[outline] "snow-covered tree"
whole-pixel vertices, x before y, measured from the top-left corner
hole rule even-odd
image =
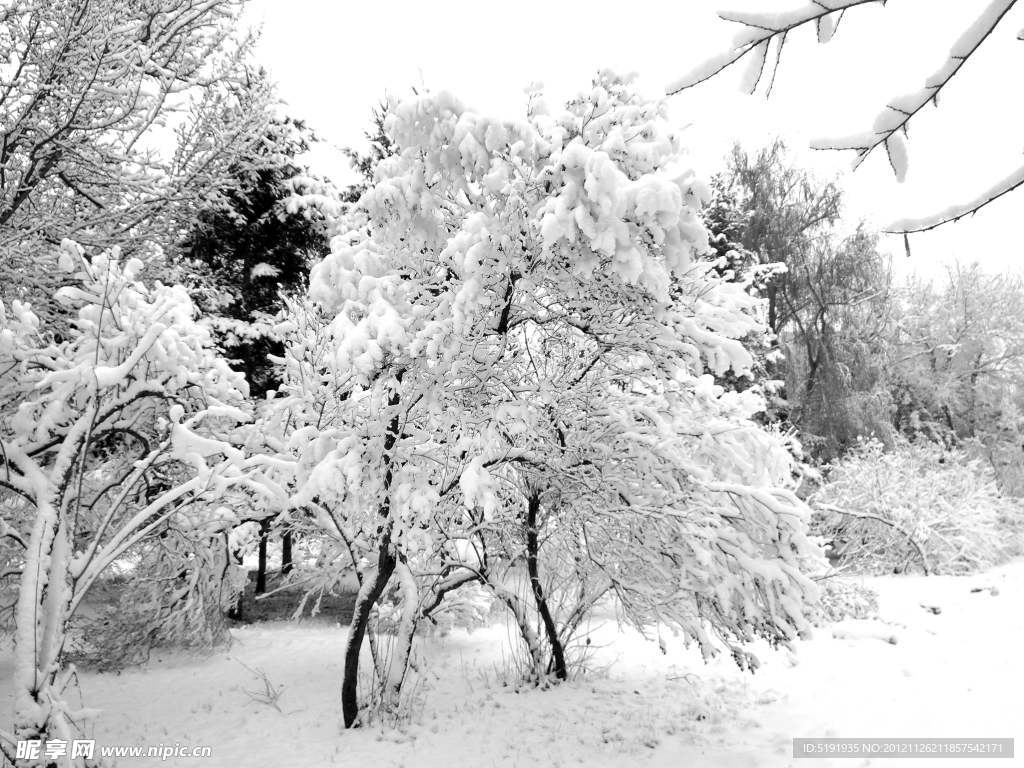
[[[179,241],[198,207],[234,183],[228,170],[259,137],[268,118],[269,86],[247,63],[253,39],[235,32],[245,0],[17,0],[0,10],[0,161],[0,297],[32,302],[43,319],[60,310],[48,304],[57,286],[51,254],[64,237],[77,240],[93,252],[118,246],[126,256],[150,256]]]
[[[726,158],[726,168],[715,178],[714,189],[718,198],[732,200],[728,234],[748,256],[748,271],[759,267],[762,274],[757,276],[758,292],[767,302],[767,323],[771,332],[777,335],[791,324],[799,297],[788,295],[802,279],[806,263],[812,261],[815,246],[831,237],[842,211],[842,195],[835,183],[819,180],[806,170],[792,164],[784,141],[776,140],[755,154],[749,153],[736,144]],[[723,222],[712,220],[711,224],[721,227]]]
[[[804,626],[800,608],[813,590],[800,572],[801,558],[814,556],[803,536],[804,508],[786,488],[789,455],[747,416],[760,405],[756,392],[729,396],[703,370],[744,370],[752,360],[738,339],[759,328],[755,299],[700,257],[709,247],[699,209],[709,190],[682,165],[679,139],[666,122],[663,104],[642,99],[629,81],[605,72],[564,110],[550,115],[538,91],[531,94],[525,119],[513,122],[478,116],[447,93],[421,95],[390,106],[383,126],[394,153],[378,162],[373,183],[350,214],[351,231],[335,239],[332,253],[311,272],[311,296],[326,316],[322,324],[283,324],[292,337],[286,354],[287,449],[301,458],[297,505],[311,510],[349,548],[361,583],[346,651],[343,703],[345,725],[356,723],[359,656],[371,612],[390,584],[397,588],[398,642],[383,688],[393,701],[405,676],[415,624],[449,592],[466,583],[484,584],[512,609],[541,675],[566,676],[564,662],[545,663],[542,645],[554,652],[577,618],[552,614],[544,563],[578,563],[563,573],[586,592],[577,604],[585,614],[597,596],[612,591],[637,624],[671,624],[712,654],[716,633],[734,645],[758,635],[785,642]],[[505,583],[498,570],[525,578],[525,592]]]
[[[910,437],[923,437],[949,445],[964,440],[977,439],[995,466],[1000,480],[1019,491],[1021,444],[1024,433],[1022,377],[1024,373],[1024,285],[1019,274],[988,274],[977,264],[949,266],[944,277],[931,280],[912,278],[899,288],[902,316],[892,334],[891,384],[898,428]]]
[[[742,89],[753,94],[762,82],[770,95],[788,36],[805,27],[814,28],[820,43],[827,43],[832,39],[845,14],[856,8],[879,3],[885,6],[885,0],[811,0],[789,11],[765,10],[720,13],[720,18],[742,26],[729,49],[701,63],[668,85],[667,93],[674,94],[704,82],[745,59],[747,68],[741,82]],[[901,182],[905,179],[908,165],[907,139],[911,122],[930,105],[939,106],[941,94],[991,36],[1016,4],[1016,0],[989,0],[984,9],[953,44],[943,65],[926,79],[922,88],[890,99],[868,130],[845,137],[818,140],[812,143],[813,148],[854,152],[854,168],[876,151],[885,152],[896,177]],[[887,226],[888,231],[904,234],[929,230],[975,213],[990,203],[1024,185],[1024,165],[1019,165],[1013,171],[970,199],[923,218],[898,220]]]
[[[834,183],[825,182],[790,161],[784,143],[778,140],[754,154],[735,146],[713,184],[719,205],[711,209],[709,224],[733,240],[732,253],[739,255],[749,289],[764,298],[774,351],[761,364],[770,377],[786,384],[781,397],[769,399],[769,415],[785,418],[801,430],[803,442],[818,459],[835,456],[862,434],[875,434],[888,440],[889,405],[882,368],[888,334],[891,304],[887,261],[876,249],[877,236],[862,227],[847,235],[839,230],[843,195]]]
[[[26,304],[16,301],[0,309],[0,450],[3,464],[0,529],[17,549],[13,562],[20,578],[16,610],[15,728],[12,735],[0,731],[0,744],[13,763],[13,741],[20,739],[73,738],[90,711],[73,709],[68,688],[74,684],[74,669],[63,662],[69,624],[91,587],[114,562],[143,550],[149,540],[172,531],[207,534],[230,522],[234,513],[222,504],[229,490],[264,489],[255,459],[247,459],[232,431],[245,420],[245,380],[215,354],[208,329],[196,322],[194,308],[184,288],[159,285],[149,289],[137,280],[143,264],[133,259],[121,264],[115,254],[95,254],[90,261],[79,245],[65,240],[58,260],[73,282],[56,296],[74,317],[66,334],[58,341]],[[184,568],[180,586],[188,593],[189,572]]]

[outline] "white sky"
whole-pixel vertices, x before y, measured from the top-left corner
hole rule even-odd
[[[292,115],[305,119],[333,147],[362,146],[371,108],[387,93],[403,95],[411,86],[450,90],[473,110],[511,117],[521,115],[524,88],[533,81],[544,82],[552,104],[587,86],[595,70],[606,67],[638,73],[644,89],[653,97],[697,62],[728,47],[739,26],[718,20],[716,10],[797,7],[801,0],[639,0],[577,3],[531,0],[497,4],[467,1],[348,3],[331,0],[253,0],[252,21],[264,24],[258,58],[271,72]],[[787,139],[801,162],[825,177],[842,172],[850,220],[864,218],[879,227],[899,217],[924,215],[974,196],[1024,162],[1024,108],[1018,94],[1023,80],[1012,76],[1024,65],[1024,42],[1015,39],[1024,24],[1024,7],[1016,8],[946,90],[937,109],[929,107],[910,124],[910,171],[904,185],[893,179],[884,153],[877,152],[854,174],[846,172],[853,155],[807,150],[809,139],[850,134],[867,129],[890,98],[917,89],[941,64],[960,31],[988,5],[988,0],[899,0],[850,10],[832,43],[819,47],[810,28],[790,36],[771,100],[738,92],[741,65],[697,89],[671,98],[673,120],[688,127],[695,168],[710,175],[736,138],[753,149],[780,135]],[[1019,268],[1019,218],[1024,196],[1023,190],[994,203],[971,220],[912,237],[912,260],[906,260],[901,239],[888,238],[899,271],[930,271],[946,259],[979,260],[991,269]],[[325,146],[311,158],[315,169],[343,181],[347,164],[337,151]]]

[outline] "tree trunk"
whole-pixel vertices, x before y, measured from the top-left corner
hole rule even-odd
[[[260,534],[258,548],[258,561],[255,594],[264,594],[266,590],[267,560],[267,549],[270,523],[269,519],[260,520]]]
[[[397,409],[400,399],[399,387],[404,373],[400,370],[396,375],[396,385],[388,400],[388,406],[394,410],[384,437],[382,464],[384,470],[383,483],[384,495],[378,509],[378,561],[375,569],[363,576],[353,613],[345,655],[342,689],[342,704],[344,728],[351,728],[355,723],[359,712],[357,691],[358,683],[359,656],[371,611],[379,599],[396,567],[397,560],[391,541],[393,525],[390,515],[390,488],[393,478],[393,451],[397,443],[400,429],[400,415]]]
[[[65,640],[72,596],[71,575],[72,541],[66,513],[54,503],[42,503],[36,509],[36,518],[29,544],[29,560],[23,568],[17,604],[14,682],[14,736],[19,740],[71,739],[77,736],[62,707],[63,679],[66,673],[60,660]]]
[[[241,621],[245,619],[246,614],[244,609],[247,590],[249,582],[248,573],[243,567],[243,556],[241,550],[232,552],[233,563],[237,568],[242,569],[242,573],[238,575],[241,585],[241,589],[238,595],[234,608],[235,614],[234,618]]]
[[[976,437],[978,389],[981,365],[983,361],[983,353],[979,352],[975,358],[972,371],[969,377],[969,385],[970,389],[969,396],[968,423],[968,437],[972,438]]]
[[[537,526],[537,520],[540,508],[540,493],[535,491],[528,497],[528,504],[526,526],[527,552],[527,568],[533,594],[539,615],[540,615],[551,650],[552,657],[550,670],[559,681],[567,679],[567,670],[564,649],[547,601],[539,575],[538,557],[539,553],[539,534]]]
[[[235,580],[229,577],[233,568],[240,568],[242,564],[242,559],[239,552],[232,549],[229,534],[225,530],[222,534],[225,548],[225,562],[221,577],[221,590],[226,583],[233,591],[236,587]],[[243,620],[243,604],[248,578],[242,582],[242,589],[227,610],[227,618],[234,620]]]
[[[485,582],[505,604],[513,614],[530,658],[534,682],[540,682],[546,673],[548,665],[544,661],[540,640],[533,629],[529,614],[517,595],[502,586],[494,584],[489,581]]]
[[[397,562],[395,570],[401,594],[401,618],[396,633],[395,641],[385,685],[384,702],[392,711],[396,711],[400,703],[401,690],[406,678],[411,658],[412,643],[419,617],[419,591],[415,577],[403,557]]]
[[[293,541],[293,536],[291,530],[286,530],[282,535],[282,551],[281,574],[286,575],[290,574],[293,569],[293,557],[292,553]]]
[[[951,440],[954,445],[956,445],[958,440],[958,436],[951,411],[947,404],[942,404],[941,409],[943,414],[948,428],[951,434]]]
[[[810,399],[817,381],[817,376],[821,360],[820,343],[818,346],[820,352],[816,355],[811,355],[811,345],[808,340],[808,372],[806,377],[804,395],[804,406]]]
[[[359,713],[358,698],[357,694],[360,651],[372,608],[379,599],[396,567],[396,559],[391,549],[390,543],[383,543],[379,549],[377,566],[370,572],[365,574],[355,604],[345,653],[342,692],[342,706],[344,727],[349,728],[354,725]]]

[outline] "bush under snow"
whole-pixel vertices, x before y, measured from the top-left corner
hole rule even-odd
[[[919,569],[933,573],[963,574],[978,571],[1002,562],[1022,551],[1024,513],[1019,500],[1001,494],[991,467],[957,449],[947,449],[930,441],[898,442],[894,450],[887,452],[879,441],[865,441],[830,469],[827,482],[811,499],[817,533],[832,543],[833,559],[854,571],[877,573]]]

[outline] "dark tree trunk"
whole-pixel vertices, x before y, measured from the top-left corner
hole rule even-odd
[[[245,621],[244,604],[244,590],[236,599],[233,605],[228,610],[227,617],[235,621]]]
[[[292,554],[293,538],[291,530],[286,530],[282,535],[282,551],[281,574],[286,575],[290,574],[293,569],[293,561]]]
[[[536,490],[528,498],[526,526],[527,552],[527,568],[533,595],[551,648],[552,658],[551,670],[557,679],[564,680],[568,677],[564,649],[548,604],[540,578],[538,561],[539,547],[538,517],[540,508],[540,494]]]
[[[956,429],[951,411],[948,405],[944,404],[940,407],[945,418],[946,423],[951,434],[951,440],[954,445],[957,443],[957,434]]]
[[[817,381],[817,376],[821,359],[821,352],[816,356],[811,354],[811,345],[808,343],[808,371],[806,379],[804,397],[805,404],[810,399]]]
[[[256,583],[255,590],[255,594],[264,594],[266,590],[267,558],[267,549],[270,521],[267,519],[260,521],[260,535],[258,547],[258,562]]]
[[[980,370],[983,359],[983,354],[979,352],[974,361],[974,366],[969,378],[970,391],[969,396],[968,429],[968,437],[974,438],[976,435],[977,411],[978,389],[978,384],[980,376]]]
[[[391,541],[393,522],[390,516],[390,486],[393,479],[394,448],[397,443],[400,429],[400,414],[397,408],[400,401],[399,387],[402,380],[401,370],[396,376],[396,384],[387,404],[394,411],[384,438],[382,466],[384,470],[383,485],[383,496],[378,511],[378,528],[377,567],[362,578],[350,626],[350,632],[346,646],[342,688],[343,727],[350,728],[355,724],[359,711],[357,690],[360,652],[372,608],[379,599],[396,568],[397,560]]]
[[[379,599],[395,569],[396,559],[388,543],[378,549],[378,560],[376,569],[367,576],[360,588],[354,609],[345,653],[342,692],[342,705],[344,728],[353,727],[359,712],[357,689],[358,685],[359,656],[372,608]]]

